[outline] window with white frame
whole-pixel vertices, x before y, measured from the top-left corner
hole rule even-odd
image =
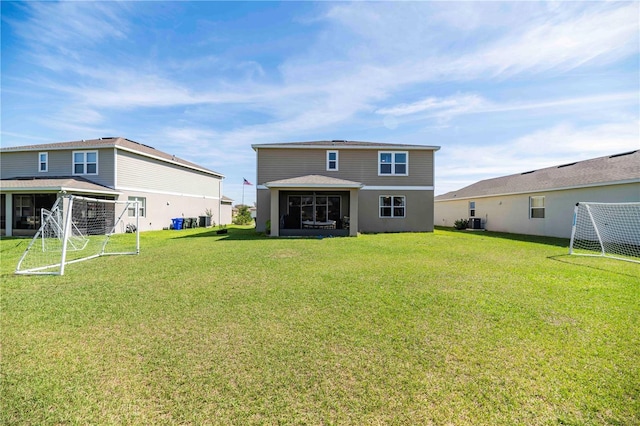
[[[98,174],[98,151],[75,151],[72,153],[73,157],[73,175],[94,174]]]
[[[532,196],[529,198],[530,204],[530,218],[545,218],[545,196]]]
[[[327,159],[326,167],[327,171],[338,171],[338,151],[327,151],[327,156],[326,161]]]
[[[38,171],[41,172],[47,172],[48,170],[48,153],[46,152],[40,152],[38,156]]]
[[[138,211],[139,217],[145,217],[146,215],[146,199],[145,197],[141,197],[129,196],[128,199],[130,201],[138,201]],[[131,217],[135,217],[135,206],[131,206],[128,210],[128,216]]]
[[[408,152],[404,151],[381,151],[378,153],[379,161],[379,175],[399,175],[404,176],[408,175]]]
[[[475,201],[470,201],[469,204],[469,217],[475,217]]]
[[[406,213],[405,196],[379,196],[379,214],[380,218],[404,218]]]

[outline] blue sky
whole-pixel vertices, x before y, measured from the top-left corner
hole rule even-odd
[[[436,145],[436,195],[480,180],[640,148],[640,2],[283,2],[31,2],[1,2],[2,30],[1,145],[7,146],[120,136],[146,144],[225,174],[224,194],[241,202],[243,176],[255,184],[255,154],[250,144],[333,139]],[[255,201],[255,186],[245,188],[245,203]]]

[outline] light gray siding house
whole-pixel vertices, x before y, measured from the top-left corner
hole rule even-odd
[[[232,203],[233,205],[233,200],[223,195],[221,201],[220,225],[227,225],[233,223],[233,208]]]
[[[435,225],[452,227],[456,219],[470,219],[479,228],[494,231],[566,238],[570,238],[574,207],[577,202],[640,202],[640,150],[623,153],[550,167],[492,179],[483,180],[461,189],[435,197]]]
[[[220,224],[222,184],[223,175],[137,142],[118,137],[5,148],[0,149],[0,193],[1,235],[34,235],[40,224],[40,209],[52,207],[59,192],[98,198],[121,200],[139,200],[141,205],[140,231],[157,230],[170,226],[172,218],[198,218],[205,215],[205,209],[213,213],[213,221]]]
[[[263,232],[270,223],[270,236],[317,235],[355,235],[359,232],[426,232],[433,231],[434,154],[440,147],[433,146],[345,141],[326,141],[303,142],[251,145],[257,154],[257,203],[256,230]]]

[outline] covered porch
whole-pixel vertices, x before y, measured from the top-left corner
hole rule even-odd
[[[4,179],[0,182],[1,189],[0,198],[0,236],[33,236],[41,226],[41,209],[51,209],[59,194],[64,193],[82,195],[98,198],[117,198],[120,193],[109,188],[94,183],[80,177],[38,178],[30,177],[26,178]]]
[[[357,236],[358,222],[358,197],[359,191],[363,184],[357,182],[317,175],[304,176],[264,183],[270,192],[270,210],[271,236]]]

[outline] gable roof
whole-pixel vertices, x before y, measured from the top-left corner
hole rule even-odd
[[[364,185],[362,183],[341,179],[319,175],[308,175],[268,182],[264,184],[267,188],[311,188],[315,187],[320,188],[360,188]]]
[[[545,168],[501,177],[483,180],[458,190],[449,192],[435,197],[435,201],[493,196],[556,190],[616,184],[640,182],[640,150],[628,152]]]
[[[4,179],[0,181],[1,190],[11,190],[12,192],[29,191],[53,191],[57,192],[64,191],[96,194],[117,195],[121,193],[107,187],[88,180],[80,176],[72,177],[32,177],[24,178]]]
[[[252,147],[255,150],[263,148],[274,149],[334,149],[396,149],[419,150],[428,150],[437,151],[441,147],[437,146],[420,145],[404,144],[385,143],[373,142],[354,141],[338,140],[326,140],[324,141],[290,142],[266,144],[253,144]]]
[[[42,151],[68,150],[71,149],[86,149],[117,148],[126,151],[133,152],[147,157],[157,159],[161,161],[174,164],[191,169],[224,178],[223,174],[205,168],[196,164],[156,149],[150,146],[121,137],[106,137],[96,139],[54,143],[0,148],[0,153],[7,152]]]

